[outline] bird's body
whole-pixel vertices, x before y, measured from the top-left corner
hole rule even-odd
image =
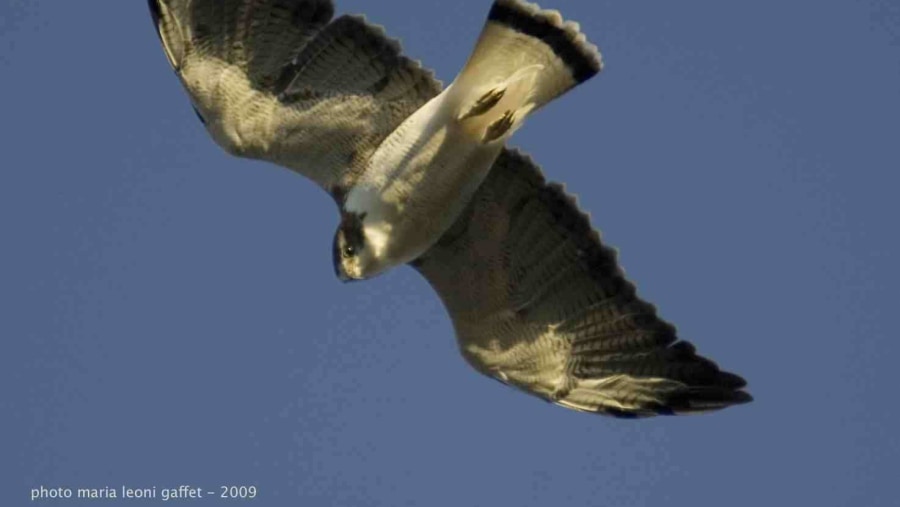
[[[483,144],[459,125],[445,91],[427,103],[397,128],[376,150],[360,177],[346,194],[342,207],[344,214],[365,217],[362,221],[367,240],[366,245],[381,262],[367,273],[370,277],[391,267],[407,263],[421,256],[449,228],[480,185],[502,147],[502,143]]]
[[[331,0],[148,0],[165,53],[192,99],[194,108],[214,140],[231,154],[270,161],[307,176],[333,195],[341,216],[333,247],[335,270],[342,279],[365,279],[407,262],[420,272],[437,291],[452,317],[462,355],[480,372],[542,398],[578,410],[625,416],[702,412],[749,401],[743,380],[695,353],[690,343],[677,340],[674,327],[657,317],[655,308],[637,297],[634,286],[624,278],[613,251],[605,246],[573,201],[558,185],[548,184],[530,158],[505,147],[507,140],[530,114],[601,71],[600,55],[575,24],[523,0],[496,0],[472,54],[462,71],[446,89],[416,62],[402,56],[398,44],[360,16],[335,17]]]
[[[470,59],[452,84],[413,113],[385,138],[368,160],[362,172],[340,202],[344,219],[339,245],[348,245],[347,236],[360,240],[353,246],[359,258],[342,261],[336,256],[339,274],[356,279],[368,278],[395,266],[408,263],[424,254],[454,222],[484,180],[507,140],[531,113],[601,70],[600,52],[579,32],[577,25],[565,22],[555,11],[544,11],[515,2],[497,2],[494,7]],[[547,43],[552,39],[557,47]]]

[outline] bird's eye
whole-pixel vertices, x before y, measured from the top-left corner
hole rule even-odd
[[[352,245],[348,245],[343,248],[342,252],[342,256],[345,258],[349,258],[353,257],[356,253],[356,249]]]

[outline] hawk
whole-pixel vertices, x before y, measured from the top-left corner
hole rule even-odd
[[[495,0],[470,58],[454,81],[445,88],[420,64],[402,55],[399,44],[362,16],[336,15],[331,0],[148,0],[165,55],[187,91],[197,115],[217,144],[233,155],[270,161],[310,178],[333,196],[342,217],[332,244],[336,275],[345,281],[367,279],[406,263],[423,275],[439,295],[451,317],[462,355],[476,370],[513,387],[571,409],[623,417],[704,412],[750,401],[743,378],[723,371],[676,336],[675,328],[657,316],[655,307],[640,299],[618,265],[616,252],[605,245],[574,201],[559,184],[547,183],[537,165],[525,154],[506,147],[506,142],[529,115],[602,70],[600,53],[575,24],[558,13],[521,0]]]

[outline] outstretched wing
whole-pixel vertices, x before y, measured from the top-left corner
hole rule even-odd
[[[696,354],[693,345],[677,340],[675,327],[657,317],[654,307],[638,298],[635,290],[618,265],[615,251],[604,245],[574,201],[558,184],[547,184],[536,165],[518,152],[506,150],[498,159],[487,178],[460,219],[433,248],[413,264],[435,288],[451,315],[462,354],[478,371],[568,408],[619,416],[641,416],[708,411],[751,400],[742,378],[720,370],[713,362]]]
[[[441,84],[416,62],[401,56],[399,43],[386,37],[382,29],[357,16],[342,16],[332,20],[334,9],[331,0],[148,0],[166,55],[188,92],[199,117],[218,144],[235,155],[266,160],[298,171],[329,191],[338,192],[350,186],[380,142],[408,116],[440,91]]]

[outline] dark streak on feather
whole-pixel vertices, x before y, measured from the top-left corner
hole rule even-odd
[[[193,110],[197,117],[204,126],[208,125],[205,119],[196,106],[195,107],[194,105]]]

